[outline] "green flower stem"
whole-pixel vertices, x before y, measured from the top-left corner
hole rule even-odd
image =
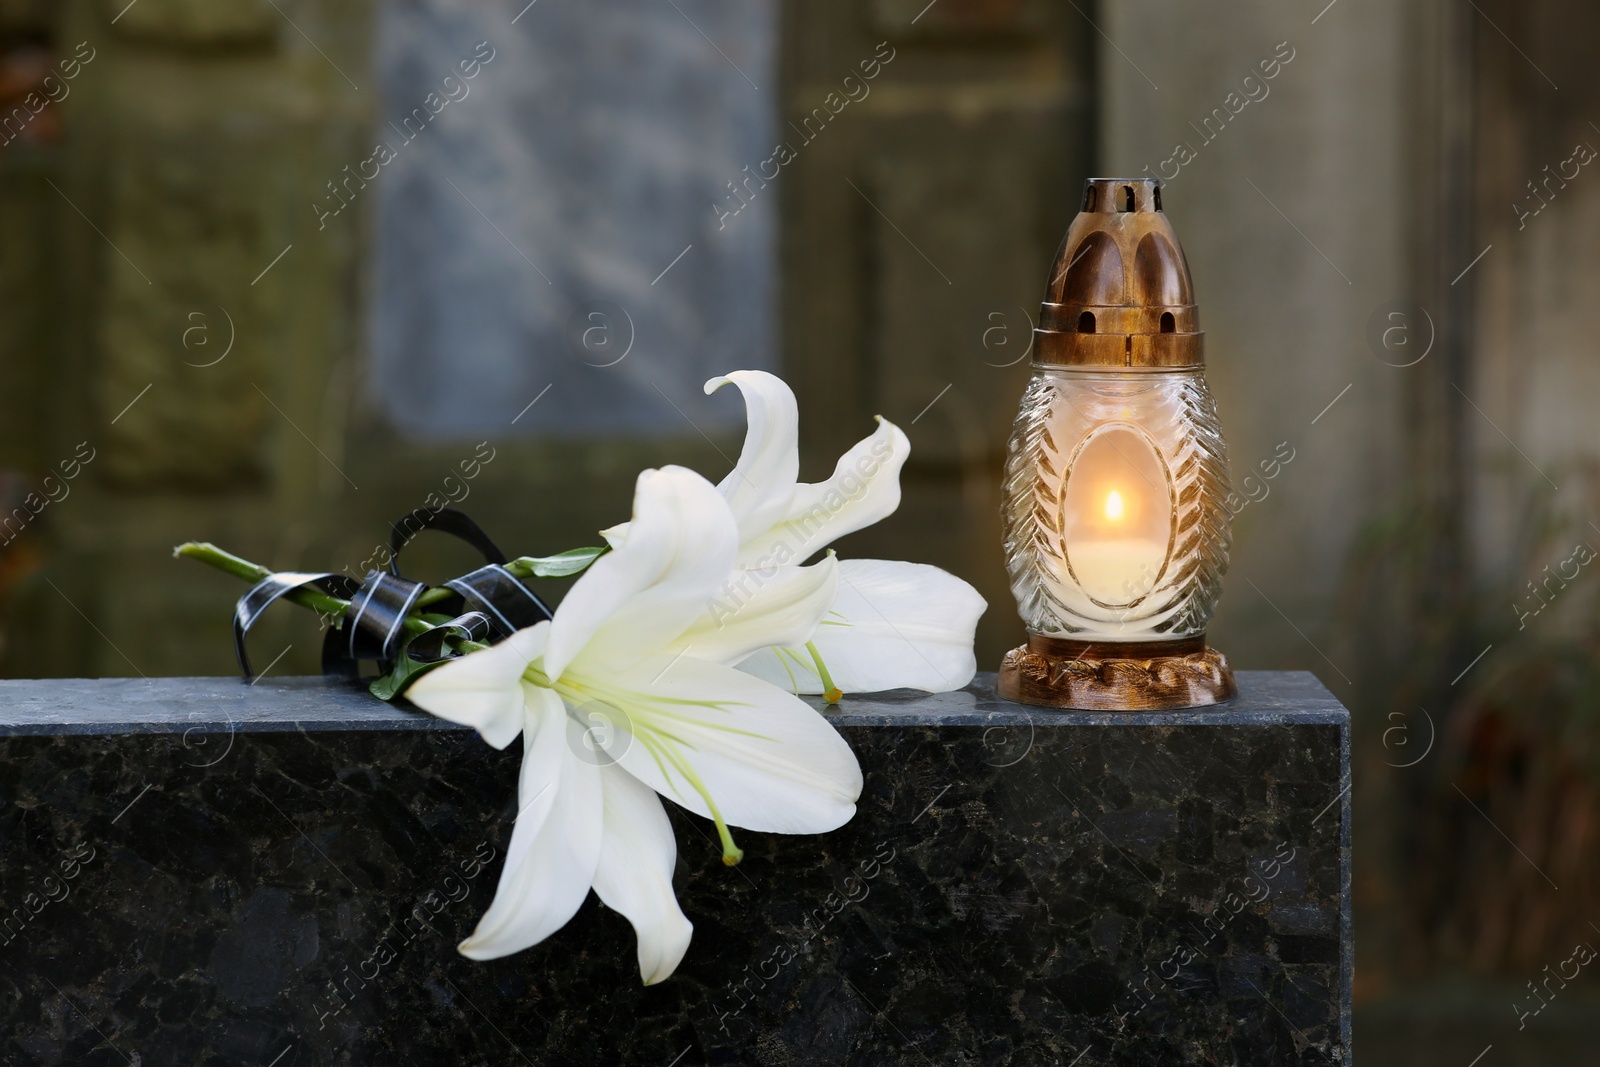
[[[174,548],[174,556],[193,559],[252,583],[259,582],[274,573],[267,568],[231,554],[207,542],[188,542]],[[350,604],[348,600],[332,596],[312,587],[304,586],[285,594],[284,598],[327,617],[342,619]],[[413,637],[430,629],[430,623],[409,614],[404,623],[405,632]]]
[[[254,584],[270,576],[273,572],[267,568],[227,552],[208,542],[188,542],[174,548],[174,556],[192,559]],[[454,595],[451,589],[438,587],[427,590],[418,597],[402,625],[407,636],[416,636],[426,632],[443,619],[426,611],[431,606]],[[342,620],[350,605],[349,601],[325,593],[311,586],[304,586],[284,594],[285,599],[317,612],[324,617]],[[506,569],[519,579],[537,576],[542,565],[548,565],[551,561],[525,557],[506,563]],[[455,643],[461,653],[480,651],[491,646],[486,643],[462,639]]]
[[[446,599],[455,594],[453,590],[440,586],[425,590],[417,599],[414,604],[414,609],[419,611]]]

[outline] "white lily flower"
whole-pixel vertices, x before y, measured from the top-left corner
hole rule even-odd
[[[718,487],[729,503],[739,528],[741,573],[732,575],[710,607],[714,619],[737,621],[760,590],[837,538],[888,517],[900,504],[899,474],[911,447],[901,429],[879,416],[877,430],[842,455],[827,482],[798,483],[798,415],[795,397],[785,382],[768,372],[738,371],[706,382],[707,394],[731,382],[740,389],[746,402],[748,431],[738,463]],[[871,692],[904,687],[939,692],[964,688],[975,676],[974,634],[987,602],[970,584],[934,566],[882,560],[844,560],[840,565],[838,596],[828,615],[807,641],[765,649],[740,664],[741,669],[797,692],[838,698],[841,691]],[[617,544],[621,529],[605,532]]]
[[[741,662],[740,669],[797,693],[873,692],[891,688],[910,688],[940,693],[961,688],[971,682],[977,667],[973,646],[975,627],[987,604],[971,585],[934,566],[907,562],[863,559],[840,561],[838,593],[827,617],[822,620],[808,645],[767,647]]]
[[[692,471],[671,467],[640,474],[627,543],[597,560],[570,590],[552,619],[425,674],[406,693],[416,705],[445,719],[472,726],[491,744],[502,749],[523,732],[525,756],[519,783],[519,813],[494,901],[460,951],[473,959],[497,958],[537,944],[569,921],[591,888],[636,928],[641,978],[650,985],[672,974],[687,948],[693,927],[678,906],[670,883],[676,859],[675,839],[658,793],[715,822],[730,865],[740,858],[728,827],[787,833],[822,833],[848,822],[863,784],[852,750],[822,716],[794,696],[732,666],[760,648],[804,642],[835,598],[838,567],[831,557],[766,584],[731,623],[708,626],[704,610],[734,564],[740,541],[732,513],[718,490]]]
[[[705,382],[707,395],[732,382],[743,392],[747,412],[747,435],[737,464],[717,487],[728,500],[740,532],[739,566],[754,570],[800,563],[840,537],[873,524],[895,512],[901,500],[899,473],[910,453],[910,441],[898,427],[878,415],[876,431],[841,455],[830,478],[820,483],[798,483],[798,411],[794,394],[781,378],[762,371],[737,371]]]

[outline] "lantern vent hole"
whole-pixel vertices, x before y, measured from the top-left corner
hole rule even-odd
[[[1156,186],[1153,190],[1153,198],[1154,210],[1158,211],[1162,211],[1162,204],[1160,187]]]
[[[1169,311],[1161,313],[1159,329],[1161,333],[1171,333],[1175,332],[1175,319],[1173,313]]]
[[[1131,186],[1123,186],[1124,202],[1123,211],[1127,212],[1131,212],[1135,211],[1135,193]]]
[[[1077,329],[1079,333],[1092,334],[1096,332],[1096,326],[1095,317],[1092,312],[1084,311],[1079,317]]]
[[[1090,186],[1085,189],[1082,211],[1089,212],[1093,210],[1094,202],[1094,197],[1095,189]]]

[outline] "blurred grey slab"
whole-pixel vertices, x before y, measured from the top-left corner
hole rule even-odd
[[[377,200],[369,391],[379,410],[412,435],[444,441],[494,436],[647,436],[738,431],[744,420],[736,395],[704,397],[701,383],[734,367],[774,369],[777,189],[756,173],[779,138],[775,88],[778,5],[772,0],[617,0],[604,4],[515,4],[519,25],[508,27],[506,5],[435,0],[378,5],[375,60],[382,87],[381,121],[372,133],[396,154],[361,196]],[[451,80],[464,95],[416,134],[400,126],[480,42],[489,42],[495,56],[469,84]],[[552,397],[529,412],[526,408],[547,387]]]
[[[0,680],[0,736],[68,735],[109,735],[139,733],[335,731],[453,731],[466,729],[403,706],[389,705],[371,696],[360,686],[314,677],[295,677],[246,683],[236,678],[79,679]],[[1154,713],[1063,712],[1018,705],[995,696],[993,673],[981,673],[967,689],[940,695],[906,691],[851,696],[826,714],[837,726],[916,725],[1073,725],[1136,726],[1203,724],[1258,725],[1304,725],[1348,722],[1348,712],[1310,672],[1247,671],[1238,673],[1240,696],[1223,707]]]

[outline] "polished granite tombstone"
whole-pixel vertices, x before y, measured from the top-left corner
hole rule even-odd
[[[6,1001],[0,1060],[5,1065],[495,1065],[712,1064],[1322,1065],[1350,1063],[1349,715],[1309,673],[1240,672],[1240,699],[1218,710],[1150,714],[1060,713],[999,701],[989,674],[959,694],[854,696],[828,715],[858,752],[866,779],[857,817],[840,831],[810,838],[738,832],[745,862],[725,868],[710,824],[670,806],[679,844],[678,895],[696,936],[677,974],[657,987],[640,987],[630,925],[591,897],[568,927],[534,949],[486,964],[454,952],[490,900],[515,811],[516,748],[498,753],[464,730],[319,679],[0,681],[0,985]]]

